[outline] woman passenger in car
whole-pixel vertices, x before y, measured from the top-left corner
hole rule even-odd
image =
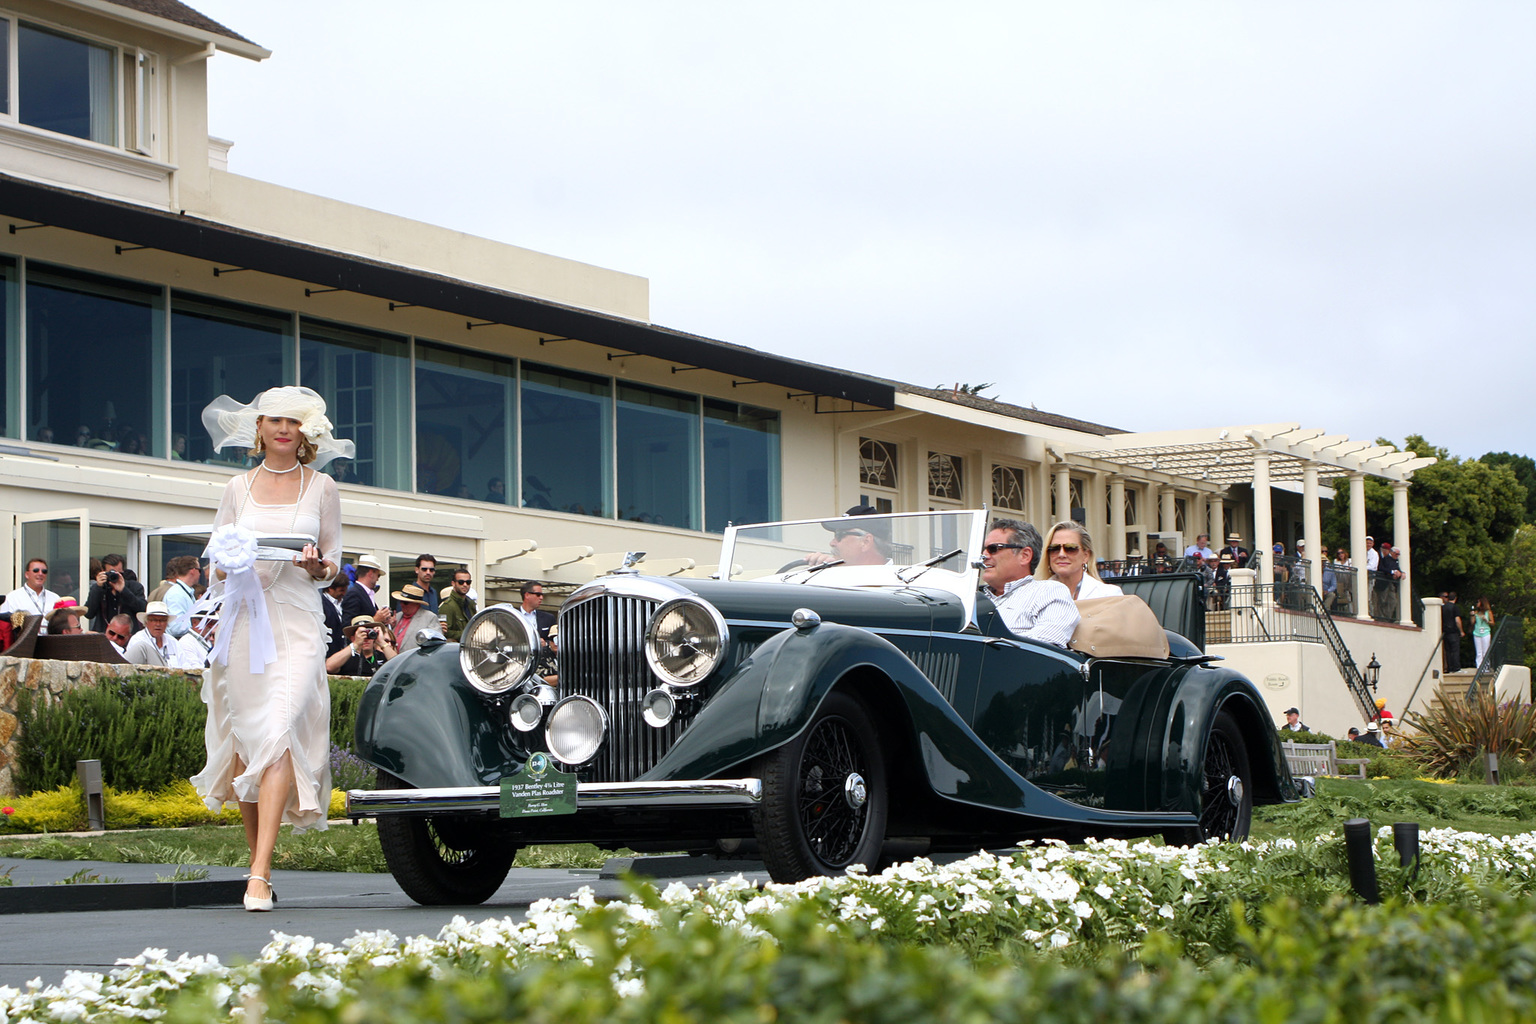
[[[1076,601],[1112,596],[1122,596],[1123,592],[1120,587],[1103,582],[1097,574],[1091,538],[1084,526],[1071,520],[1055,524],[1046,535],[1044,557],[1035,571],[1038,579],[1054,579],[1064,584]]]

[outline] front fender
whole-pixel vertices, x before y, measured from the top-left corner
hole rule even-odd
[[[458,787],[493,785],[524,762],[528,752],[513,747],[504,719],[495,714],[497,706],[466,681],[459,667],[459,644],[449,642],[430,649],[418,648],[391,660],[368,684],[359,702],[354,748],[361,759],[396,776],[414,788]]]
[[[1255,805],[1293,801],[1300,798],[1262,698],[1250,681],[1234,671],[1206,666],[1192,666],[1182,677],[1175,693],[1164,750],[1162,781],[1163,807],[1186,809],[1198,808],[1202,785],[1206,740],[1218,711],[1226,711],[1236,720],[1248,752]]]

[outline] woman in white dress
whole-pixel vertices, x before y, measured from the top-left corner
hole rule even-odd
[[[274,900],[270,882],[271,861],[280,824],[287,821],[297,829],[325,828],[330,799],[329,693],[324,665],[327,637],[320,592],[336,575],[342,557],[339,500],[335,480],[316,469],[334,457],[353,457],[354,445],[332,437],[323,399],[309,388],[281,387],[262,392],[248,407],[221,395],[202,414],[216,448],[247,445],[263,462],[231,480],[225,488],[208,553],[217,580],[205,601],[222,601],[221,620],[202,695],[209,711],[205,730],[208,764],[191,782],[212,810],[234,801],[239,806],[250,852],[250,872],[245,904],[247,910],[271,910]],[[289,560],[255,560],[255,538],[298,534],[312,539]]]
[[[1044,556],[1040,561],[1036,571],[1037,578],[1058,580],[1066,586],[1076,602],[1111,596],[1124,596],[1120,587],[1103,582],[1097,574],[1091,538],[1083,525],[1072,521],[1056,523],[1047,534],[1044,544]]]

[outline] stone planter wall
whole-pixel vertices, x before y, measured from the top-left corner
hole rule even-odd
[[[12,769],[19,724],[17,716],[17,696],[22,689],[32,690],[46,703],[54,702],[67,692],[79,687],[92,685],[102,679],[127,677],[140,672],[143,666],[84,662],[68,662],[0,657],[0,796],[14,796]],[[179,673],[201,678],[202,669],[184,670],[155,667],[156,674]]]

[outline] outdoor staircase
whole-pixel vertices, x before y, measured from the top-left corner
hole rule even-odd
[[[1442,695],[1451,700],[1464,702],[1476,672],[1472,669],[1465,669],[1454,673],[1446,673],[1442,675],[1439,685],[1427,703],[1433,708],[1440,708],[1442,704]]]

